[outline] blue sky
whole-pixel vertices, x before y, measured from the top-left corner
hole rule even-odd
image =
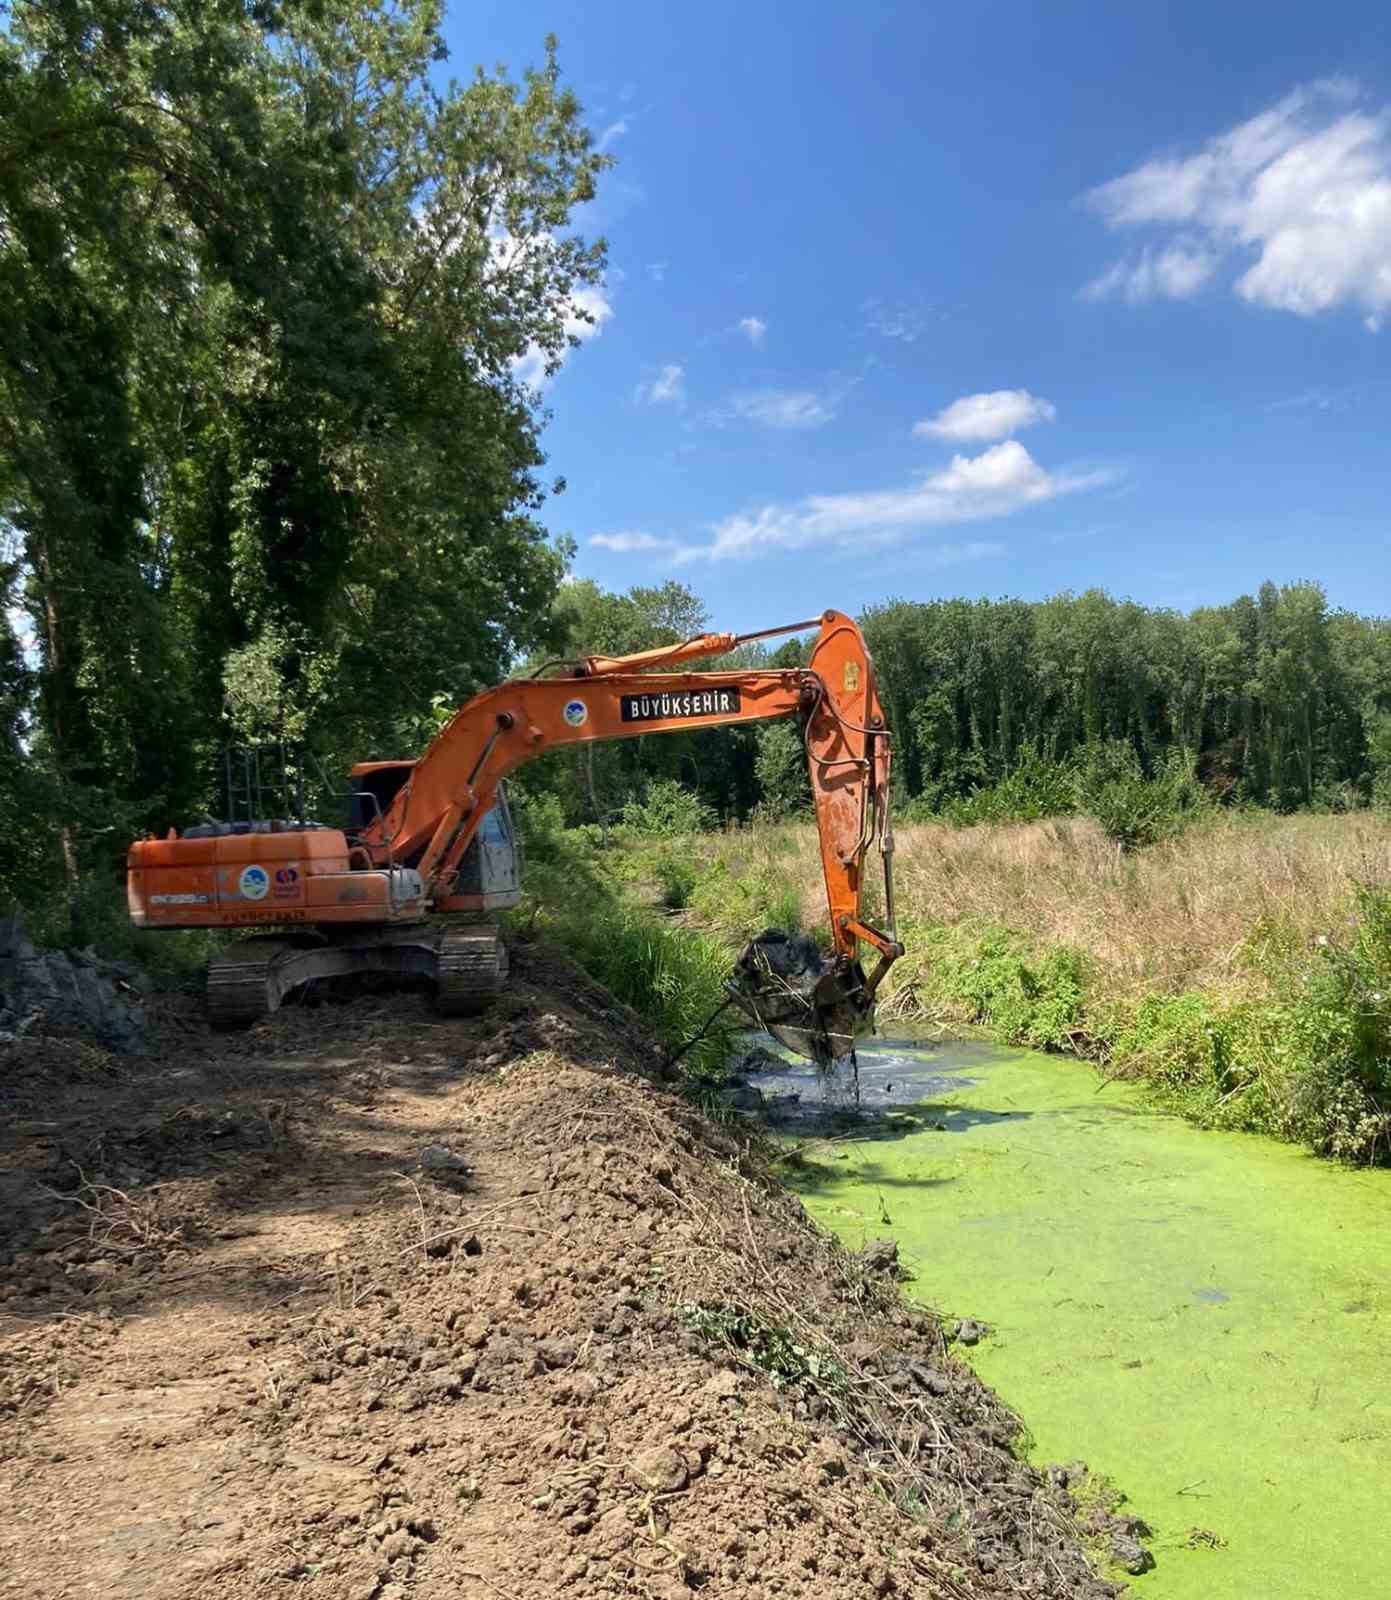
[[[717,626],[747,627],[897,596],[1043,594],[1098,585],[1148,603],[1188,608],[1275,581],[1320,580],[1337,606],[1391,614],[1391,9],[1384,5],[999,3],[823,5],[717,0],[690,7],[629,0],[479,1],[450,12],[452,68],[536,62],[547,30],[559,34],[562,67],[617,163],[584,226],[608,236],[611,268],[596,328],[547,386],[549,467],[570,483],[545,516],[580,545],[574,571],[615,588],[677,576],[705,597]]]

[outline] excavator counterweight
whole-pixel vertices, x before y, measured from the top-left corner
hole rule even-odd
[[[731,980],[731,996],[757,1021],[818,1062],[838,1060],[872,1021],[874,992],[901,949],[893,929],[890,743],[864,638],[851,617],[829,610],[816,621],[749,635],[711,634],[630,657],[589,656],[549,664],[531,677],[510,680],[467,701],[417,760],[360,762],[352,770],[354,816],[343,830],[295,818],[204,824],[131,845],[128,855],[128,898],[132,921],[145,928],[225,927],[255,934],[228,947],[208,965],[208,1007],[215,1023],[240,1027],[271,1013],[291,991],[319,978],[378,972],[433,981],[440,1010],[457,1014],[486,1006],[506,977],[506,948],[492,916],[520,899],[517,852],[503,785],[516,768],[558,746],[795,717],[806,749],[830,920],[832,954],[812,962],[806,951],[795,983],[784,950],[766,935],[746,952]],[[689,664],[726,654],[740,642],[817,627],[807,668],[693,671]],[[861,914],[866,853],[876,841],[884,864],[886,931],[873,927]],[[876,952],[877,965],[867,978],[858,958],[862,944]]]

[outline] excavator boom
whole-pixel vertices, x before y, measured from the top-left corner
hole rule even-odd
[[[799,716],[802,721],[833,935],[838,952],[853,959],[857,940],[866,940],[884,955],[897,940],[867,926],[860,916],[865,852],[875,837],[891,852],[887,813],[890,747],[870,659],[859,628],[849,616],[831,610],[823,615],[807,668],[688,672],[651,669],[727,652],[742,640],[731,634],[708,635],[675,647],[625,658],[587,657],[566,675],[511,680],[465,703],[419,759],[381,817],[364,832],[362,842],[376,862],[399,861],[417,868],[436,902],[447,902],[453,874],[507,774],[555,747]]]

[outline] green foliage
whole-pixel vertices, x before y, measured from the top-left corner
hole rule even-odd
[[[760,860],[735,873],[721,860],[717,859],[704,866],[690,903],[700,920],[727,932],[742,945],[765,929],[779,928],[790,933],[803,930],[799,889],[777,865],[776,860]]]
[[[1250,954],[1269,982],[1269,996],[1237,1000],[1200,990],[1130,997],[1100,992],[1078,953],[1060,945],[1039,951],[1022,936],[999,926],[924,924],[906,929],[907,955],[895,973],[897,991],[910,991],[919,1009],[941,1018],[980,1025],[1005,1042],[1085,1053],[1107,1062],[1108,1070],[1144,1080],[1163,1104],[1208,1126],[1266,1132],[1307,1145],[1319,1154],[1363,1162],[1391,1160],[1391,891],[1363,886],[1356,892],[1356,914],[1345,936],[1324,935],[1311,950],[1275,926],[1257,931]]]
[[[956,825],[965,826],[983,823],[1022,822],[1073,814],[1077,807],[1077,786],[1075,764],[1050,760],[1031,747],[1023,753],[1017,765],[998,782],[978,789],[967,795],[949,799],[941,806],[941,814]]]
[[[1205,788],[1224,801],[1245,798],[1282,809],[1311,805],[1319,794],[1344,783],[1365,803],[1378,776],[1391,768],[1391,634],[1381,620],[1332,612],[1316,584],[1264,585],[1253,595],[1185,615],[1114,600],[1098,590],[1040,601],[893,601],[870,608],[862,618],[895,742],[900,791],[939,816],[955,801],[965,802],[964,821],[1039,815],[1028,793],[994,797],[988,792],[1033,762],[1066,767],[1091,746],[1123,741],[1133,749],[1145,776],[1162,777],[1167,751],[1191,751]],[[1044,803],[1075,808],[1055,791]]]
[[[653,870],[658,886],[662,904],[670,910],[685,909],[690,903],[700,878],[700,866],[690,855],[673,850],[664,850],[654,861]]]
[[[1275,1118],[1282,1131],[1329,1155],[1362,1160],[1391,1158],[1391,891],[1366,885],[1357,888],[1357,917],[1350,935],[1322,935],[1293,1001],[1282,1007],[1278,1033],[1272,1026],[1260,1041],[1277,1089]]]
[[[723,1002],[732,959],[721,943],[702,935],[674,928],[626,898],[611,869],[612,854],[601,851],[592,832],[563,827],[563,811],[556,797],[533,797],[516,810],[526,865],[524,903],[513,916],[524,931],[550,938],[567,950],[589,974],[646,1018],[671,1052],[679,1049],[701,1030]],[[731,1046],[732,1028],[718,1025],[680,1057],[682,1070],[693,1079],[722,1078]]]
[[[670,927],[648,913],[615,900],[586,910],[571,906],[543,919],[540,929],[560,942],[595,979],[646,1018],[670,1051],[681,1049],[705,1027],[724,999],[732,959],[724,946],[702,935]],[[689,1077],[721,1078],[726,1067],[735,1025],[716,1027],[681,1056],[681,1068]]]
[[[1076,787],[1079,808],[1093,816],[1107,834],[1122,850],[1141,848],[1177,834],[1198,815],[1207,803],[1186,751],[1167,751],[1158,775],[1147,780],[1132,746],[1126,741],[1113,740],[1089,745],[1079,764]]]
[[[806,753],[800,728],[795,723],[779,722],[763,726],[757,730],[754,775],[759,795],[757,813],[760,820],[775,821],[808,814],[811,804],[811,792]]]
[[[215,803],[215,754],[227,735],[304,737],[329,758],[417,750],[441,695],[451,704],[503,675],[513,656],[555,638],[552,608],[567,557],[535,515],[544,497],[540,393],[524,382],[563,357],[605,254],[568,230],[573,209],[592,199],[603,167],[549,48],[538,71],[443,82],[440,0],[291,0],[264,6],[17,0],[0,40],[0,388],[0,525],[20,541],[2,574],[33,626],[34,683],[25,691],[26,749],[57,798],[60,825],[46,832],[38,800],[23,800],[43,860],[19,875],[32,898],[56,854],[64,874],[115,875],[119,862],[83,818],[162,829]]]
[[[715,822],[714,812],[694,794],[672,779],[655,779],[648,783],[642,800],[631,800],[622,808],[621,819],[624,827],[639,836],[647,838],[672,838],[708,830]]]
[[[912,929],[904,936],[914,960],[914,971],[926,969],[936,990],[949,1000],[963,1020],[986,1026],[1005,1041],[1041,1048],[1073,1048],[1073,1034],[1081,1028],[1086,997],[1085,967],[1080,953],[1060,945],[1035,957],[1022,938],[1001,927],[988,927],[967,933],[940,925],[928,925]]]
[[[798,1384],[833,1395],[844,1392],[847,1382],[846,1372],[833,1358],[806,1346],[785,1328],[768,1325],[749,1310],[734,1305],[685,1302],[677,1308],[677,1314],[686,1327],[711,1343],[723,1344],[741,1353],[750,1364],[764,1372],[778,1389]]]

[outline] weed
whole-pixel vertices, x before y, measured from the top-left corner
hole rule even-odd
[[[678,1307],[678,1315],[685,1326],[710,1342],[726,1344],[744,1355],[750,1363],[766,1373],[777,1389],[800,1383],[832,1395],[844,1392],[847,1380],[845,1370],[832,1359],[799,1343],[785,1328],[767,1326],[750,1311],[728,1304],[700,1304],[688,1302]]]
[[[695,861],[687,854],[668,849],[653,861],[653,873],[658,885],[662,905],[671,910],[681,910],[689,905],[699,880],[699,869]]]

